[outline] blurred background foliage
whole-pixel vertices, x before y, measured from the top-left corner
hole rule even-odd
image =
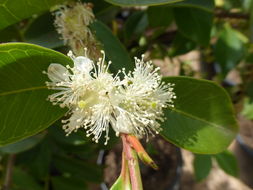
[[[130,52],[130,56],[140,56],[143,52],[147,52],[157,65],[161,66],[163,74],[173,76],[179,75],[196,77],[215,81],[225,87],[233,102],[237,112],[252,121],[253,117],[253,0],[187,0],[183,1],[161,0],[130,1],[126,0],[95,0],[82,2],[92,2],[95,15],[100,24],[95,24],[90,26],[92,30],[97,32],[99,40],[103,42],[105,51],[113,49],[118,56],[114,57],[109,54],[108,58],[118,63],[112,70],[117,70],[128,63],[131,58],[122,60],[120,55],[124,54],[125,48]],[[7,181],[8,176],[12,176],[12,190],[70,190],[77,190],[92,189],[93,184],[100,184],[103,180],[103,166],[96,164],[102,149],[109,149],[117,140],[110,140],[111,145],[105,147],[99,144],[93,144],[81,131],[66,137],[58,122],[51,127],[39,134],[15,143],[0,148],[0,185]],[[26,0],[12,0],[6,1],[0,0],[0,17],[0,42],[28,42],[57,50],[65,53],[69,50],[63,43],[53,24],[55,18],[52,14],[55,10],[55,5],[68,2],[63,0],[45,1],[50,3],[45,4],[37,0],[30,0],[32,6],[28,7]],[[220,167],[230,175],[238,176],[238,169],[236,161],[232,154],[226,151],[217,155],[195,155],[194,164],[196,179],[200,181],[207,176],[212,166],[212,160],[216,160]],[[112,44],[121,42],[125,46],[120,49]],[[99,27],[106,28],[104,33],[99,33]],[[193,59],[184,58],[191,54]],[[16,13],[12,16],[8,10]]]

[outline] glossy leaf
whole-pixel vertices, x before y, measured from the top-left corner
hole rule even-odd
[[[168,26],[172,23],[173,19],[173,11],[171,7],[169,6],[152,6],[154,7],[149,7],[147,11],[148,15],[149,24],[151,27]]]
[[[117,73],[119,69],[126,68],[126,71],[131,70],[133,70],[134,66],[133,61],[129,56],[126,49],[125,48],[121,43],[118,38],[115,37],[112,33],[110,29],[105,25],[101,22],[98,21],[94,22],[90,25],[91,28],[94,32],[98,40],[102,44],[102,48],[105,52],[107,58],[112,61],[112,64],[110,68],[111,71]]]
[[[42,1],[34,0],[0,0],[0,21],[1,19],[0,25],[0,29],[2,29],[10,25],[18,22],[26,18],[28,18],[35,14],[39,14],[40,13],[48,10],[53,6],[61,3],[67,0],[46,0]]]
[[[246,93],[245,92],[246,95],[249,99],[249,103],[253,103],[253,81],[251,81],[246,85],[246,89],[245,91]],[[253,59],[253,53],[252,55],[252,61]],[[251,62],[252,64],[253,62],[253,61]]]
[[[115,5],[124,6],[130,6],[147,5],[157,5],[173,3],[181,1],[184,1],[182,0],[104,0]]]
[[[196,153],[211,154],[220,152],[226,149],[236,135],[238,128],[230,98],[225,91],[225,90],[213,82],[186,77],[168,77],[163,79],[165,82],[174,83],[175,85],[174,89],[177,97],[174,104],[176,108],[165,110],[166,121],[162,125],[163,131],[162,129],[161,135],[167,140],[178,146],[189,150]]]
[[[148,25],[148,20],[147,15],[145,11],[139,11],[134,13],[128,18],[128,19],[125,24],[124,35],[126,39],[127,40],[129,40],[138,37],[142,34],[143,34]]]
[[[50,166],[52,157],[52,153],[54,149],[54,146],[50,142],[46,136],[41,143],[37,146],[30,150],[22,153],[18,155],[18,161],[23,164],[27,166],[27,171],[29,171],[29,173],[37,179],[44,180],[49,174],[50,170]]]
[[[221,153],[214,156],[218,164],[226,173],[235,177],[238,177],[239,171],[238,165],[237,164],[237,160],[235,156],[230,152],[229,151],[225,151]]]
[[[69,189],[74,190],[88,190],[87,185],[81,180],[75,179],[77,178],[63,177],[53,177],[52,179],[52,183],[54,190],[71,190]]]
[[[65,132],[62,128],[62,124],[60,121],[58,122],[48,129],[50,137],[54,139],[57,143],[64,144],[75,145],[75,146],[87,144],[91,139],[87,137],[85,132],[84,135],[82,130],[80,130],[75,133],[70,134],[67,138]]]
[[[10,26],[0,31],[0,43],[10,42],[14,41],[18,41],[20,38],[20,34],[17,27],[13,26]]]
[[[102,171],[100,167],[94,164],[89,163],[85,162],[75,159],[63,156],[61,156],[55,155],[54,159],[54,163],[53,163],[56,168],[63,173],[68,173],[73,177],[81,180],[88,181],[92,182],[97,183],[101,182],[102,176]]]
[[[184,0],[186,1],[179,2],[174,4],[173,6],[184,7],[198,8],[202,9],[206,11],[211,11],[215,8],[215,4],[214,0],[206,0],[202,1],[198,0]]]
[[[242,112],[241,113],[244,117],[248,119],[253,120],[253,105],[252,101],[251,103],[249,98],[245,98]]]
[[[223,29],[219,34],[217,42],[215,46],[215,56],[217,61],[221,68],[223,73],[225,74],[235,67],[239,62],[244,55],[245,51],[245,44],[247,40],[241,33],[233,29],[228,25],[225,25]]]
[[[22,189],[29,190],[43,190],[43,189],[39,184],[34,178],[34,177],[30,175],[24,171],[19,168],[15,168],[13,174],[12,181],[13,190],[24,190]]]
[[[250,12],[250,37],[251,35],[250,40],[252,44],[253,42],[253,11],[251,11]],[[251,3],[250,10],[252,10],[253,8],[253,1],[251,1]]]
[[[32,44],[40,45],[44,47],[51,48],[55,48],[61,46],[63,46],[63,40],[60,39],[60,35],[57,32],[54,26],[54,19],[50,12],[35,19],[29,26],[26,30],[24,34],[24,40],[29,43],[34,43]]]
[[[46,135],[43,133],[36,135],[25,139],[19,142],[18,142],[1,147],[0,148],[0,152],[6,153],[9,154],[14,154],[22,152],[30,149],[37,145],[44,137]]]
[[[210,171],[212,167],[212,160],[210,155],[204,155],[196,154],[194,160],[193,164],[194,168],[194,171],[195,177],[197,181],[200,181],[206,178],[210,172]]]
[[[0,111],[0,145],[3,145],[14,142],[33,135],[48,127],[65,114],[66,110],[62,109],[57,106],[53,106],[50,102],[46,100],[48,95],[53,92],[47,89],[45,82],[49,80],[45,74],[42,74],[42,71],[47,69],[50,63],[72,64],[72,61],[64,55],[59,53],[42,47],[29,44],[19,43],[0,44],[0,58],[1,56],[0,65],[0,104],[2,105]]]
[[[177,33],[172,42],[172,44],[169,50],[169,55],[172,56],[176,56],[184,54],[189,52],[195,48],[196,47],[196,43],[189,39],[183,36],[182,34],[178,33]]]
[[[96,18],[104,23],[111,23],[111,22],[116,16],[119,12],[120,12],[121,8],[117,6],[113,6],[113,5],[108,3],[104,1],[98,0],[92,0],[92,4],[94,5],[93,10],[93,11],[96,16]],[[87,2],[89,2],[88,0]]]
[[[208,45],[210,40],[210,36],[213,18],[213,17],[212,13],[200,9],[192,8],[175,8],[174,11],[175,20],[178,27],[178,30],[186,37],[200,44],[201,45]]]

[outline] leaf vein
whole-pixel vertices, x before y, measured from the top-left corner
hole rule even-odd
[[[21,89],[14,90],[1,93],[0,92],[0,96],[4,96],[12,94],[15,94],[28,91],[39,90],[47,88],[47,86],[36,86],[38,87],[34,87]]]

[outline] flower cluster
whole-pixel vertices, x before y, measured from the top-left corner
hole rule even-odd
[[[80,128],[85,128],[88,136],[93,135],[93,139],[96,143],[104,132],[105,134],[105,145],[109,139],[109,126],[113,128],[117,136],[121,133],[132,134],[139,138],[146,137],[150,134],[159,133],[161,129],[158,121],[163,121],[163,108],[170,106],[173,107],[173,101],[176,97],[173,91],[173,84],[165,84],[161,82],[161,77],[158,73],[159,68],[154,68],[151,62],[144,62],[144,56],[140,59],[135,58],[135,68],[133,72],[126,73],[124,69],[115,76],[107,71],[111,63],[105,64],[105,55],[102,50],[103,57],[98,60],[98,62],[94,62],[85,56],[81,56],[75,57],[71,51],[68,55],[72,58],[74,63],[73,67],[52,63],[48,69],[47,74],[51,82],[47,82],[47,86],[52,89],[59,91],[49,96],[49,100],[54,104],[58,104],[62,107],[68,107],[71,115],[68,120],[63,120],[63,127],[67,135],[74,131],[76,131]],[[124,78],[122,81],[118,75],[123,72]]]
[[[78,3],[73,3],[66,5],[62,5],[59,9],[55,14],[55,25],[58,33],[61,34],[65,44],[69,45],[70,47],[76,55],[84,55],[83,47],[87,47],[91,51],[87,52],[91,58],[92,57],[97,58],[97,55],[99,55],[98,48],[99,45],[97,41],[88,26],[96,19],[92,11],[92,3],[86,3],[76,2]]]

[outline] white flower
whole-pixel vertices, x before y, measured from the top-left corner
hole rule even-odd
[[[79,102],[82,97],[82,94],[87,93],[89,86],[89,84],[92,79],[90,72],[94,66],[94,64],[91,60],[86,57],[79,56],[75,58],[72,54],[72,52],[68,53],[72,58],[74,62],[74,67],[72,68],[68,65],[65,67],[59,64],[54,63],[49,65],[47,74],[51,82],[47,82],[47,86],[52,89],[56,90],[60,90],[60,92],[53,94],[49,96],[50,101],[56,104],[60,104],[61,107],[71,107]]]
[[[109,138],[108,136],[109,130],[109,124],[115,120],[113,116],[114,105],[117,99],[113,100],[114,97],[120,82],[118,76],[114,77],[107,71],[110,64],[106,65],[104,63],[104,57],[99,59],[99,60],[96,64],[88,58],[83,56],[75,57],[71,51],[68,55],[71,57],[74,63],[74,67],[67,66],[65,67],[59,64],[52,63],[48,68],[47,74],[51,82],[47,82],[47,86],[51,89],[58,90],[60,91],[49,96],[49,100],[54,104],[58,104],[62,107],[68,107],[70,110],[71,116],[68,120],[64,120],[65,125],[63,127],[67,135],[81,127],[87,129],[87,136],[93,134],[94,136],[93,140],[97,142],[104,130],[106,133],[106,143]]]
[[[110,63],[106,66],[104,62],[105,57],[103,52],[103,57],[96,63],[86,57],[81,56],[75,57],[71,52],[67,55],[71,57],[74,63],[74,68],[69,66],[65,67],[59,64],[54,63],[49,66],[47,74],[51,82],[46,83],[49,88],[60,91],[49,96],[49,100],[54,104],[58,104],[62,107],[68,107],[71,115],[69,119],[63,121],[63,127],[67,135],[80,128],[86,129],[87,136],[94,135],[93,139],[96,143],[105,131],[105,145],[109,139],[109,126],[113,128],[117,135],[121,133],[132,134],[140,138],[146,136],[150,133],[159,133],[161,129],[159,121],[163,121],[163,108],[170,106],[173,107],[173,101],[176,97],[173,91],[173,84],[165,84],[161,82],[161,77],[158,73],[158,68],[154,69],[152,63],[148,62],[135,58],[136,67],[134,71],[127,74],[123,68],[124,79],[120,80],[118,76],[114,76],[107,71]]]
[[[117,118],[118,125],[116,125],[116,131],[125,131],[127,128],[129,133],[133,134],[141,139],[145,135],[148,139],[148,134],[154,132],[158,134],[161,130],[159,120],[164,122],[163,115],[163,109],[169,106],[174,108],[173,101],[176,97],[173,88],[174,84],[165,84],[161,82],[162,77],[158,74],[159,68],[154,69],[151,61],[147,62],[143,62],[144,55],[142,55],[142,59],[135,58],[135,63],[136,67],[132,73],[125,74],[125,84],[124,88],[121,88],[121,93],[123,97],[122,101],[120,105],[120,113],[118,119]]]
[[[55,14],[55,25],[58,33],[61,34],[65,44],[69,45],[73,51],[77,55],[84,55],[83,47],[89,47],[89,53],[88,51],[89,56],[96,57],[95,55],[99,55],[98,49],[98,45],[99,45],[94,36],[89,28],[89,26],[95,19],[92,9],[92,3],[84,3],[79,2],[75,3],[70,3],[69,5],[65,5],[61,6],[59,10]]]

